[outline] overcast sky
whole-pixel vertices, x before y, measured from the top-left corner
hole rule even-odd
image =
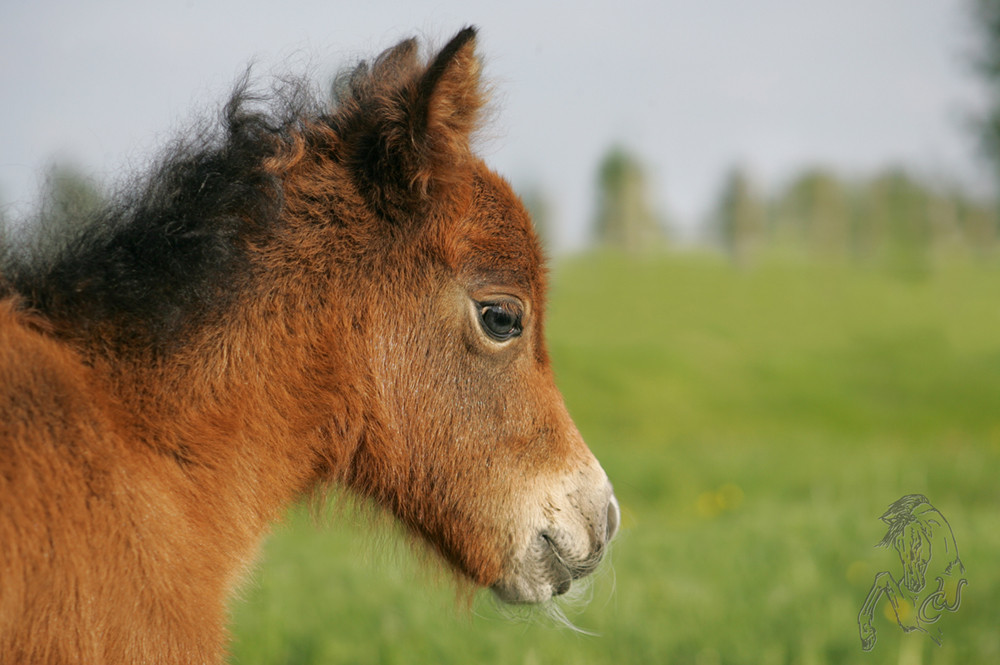
[[[778,186],[802,167],[821,164],[858,177],[896,163],[982,189],[987,181],[966,121],[981,104],[982,93],[967,61],[975,42],[965,0],[680,0],[546,3],[541,0],[384,2],[367,0],[181,2],[0,0],[0,198],[11,212],[23,211],[36,198],[43,170],[54,161],[71,162],[111,182],[134,170],[192,119],[216,111],[236,77],[254,60],[256,74],[309,73],[322,85],[339,68],[416,33],[439,45],[466,23],[480,27],[479,49],[496,90],[493,118],[480,145],[486,159],[517,186],[536,181],[552,200],[560,246],[579,246],[586,233],[594,205],[595,168],[603,152],[617,142],[633,150],[648,165],[656,188],[655,203],[679,224],[690,225],[706,214],[729,167],[744,164],[766,188]]]

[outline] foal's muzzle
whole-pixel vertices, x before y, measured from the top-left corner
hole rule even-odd
[[[600,563],[611,541],[617,532],[620,521],[620,509],[616,497],[612,494],[609,499],[607,507],[602,540],[600,524],[597,529],[597,538],[593,544],[591,553],[584,559],[574,559],[570,556],[565,555],[559,548],[556,541],[547,536],[542,536],[551,549],[554,560],[557,583],[553,585],[553,596],[563,595],[571,588],[572,582],[592,573]]]
[[[567,505],[559,508],[550,519],[536,531],[525,551],[514,564],[513,571],[492,587],[499,599],[509,603],[538,603],[569,592],[573,582],[590,574],[598,567],[620,525],[620,507],[608,484],[605,490],[596,493],[600,498],[575,493],[566,497]]]

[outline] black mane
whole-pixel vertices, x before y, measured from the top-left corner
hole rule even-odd
[[[219,312],[248,280],[246,243],[275,233],[283,202],[281,183],[263,164],[285,146],[311,104],[304,83],[288,83],[270,99],[249,93],[247,76],[243,77],[225,106],[218,124],[192,133],[194,137],[176,142],[149,174],[77,227],[81,229],[71,238],[48,238],[43,215],[35,220],[33,247],[14,249],[17,244],[8,238],[0,272],[28,306],[84,335],[87,328],[113,322],[118,344],[169,345],[187,324]]]

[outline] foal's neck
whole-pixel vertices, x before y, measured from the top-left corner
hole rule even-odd
[[[335,433],[355,430],[354,426],[330,426],[331,418],[347,418],[338,402],[350,391],[333,372],[321,370],[313,342],[316,314],[304,303],[289,304],[288,300],[249,297],[224,320],[207,325],[176,350],[162,357],[120,356],[94,366],[127,412],[129,438],[162,462],[180,466],[194,490],[229,496],[234,503],[268,521],[275,518],[291,500],[313,488],[321,472],[336,466],[329,458],[346,454],[350,442],[334,439]]]

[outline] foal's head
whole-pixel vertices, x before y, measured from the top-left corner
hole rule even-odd
[[[347,485],[386,506],[468,577],[510,602],[540,602],[567,591],[572,581],[592,571],[617,528],[619,512],[608,479],[579,434],[554,383],[544,341],[545,279],[542,254],[528,215],[509,185],[472,154],[469,143],[483,100],[472,29],[466,29],[426,63],[419,60],[414,41],[403,42],[340,83],[338,109],[306,141],[285,179],[287,209],[315,226],[317,215],[335,219],[328,244],[352,265],[340,271],[337,304],[365,335],[356,362],[370,379],[371,405],[364,430],[340,476]]]

